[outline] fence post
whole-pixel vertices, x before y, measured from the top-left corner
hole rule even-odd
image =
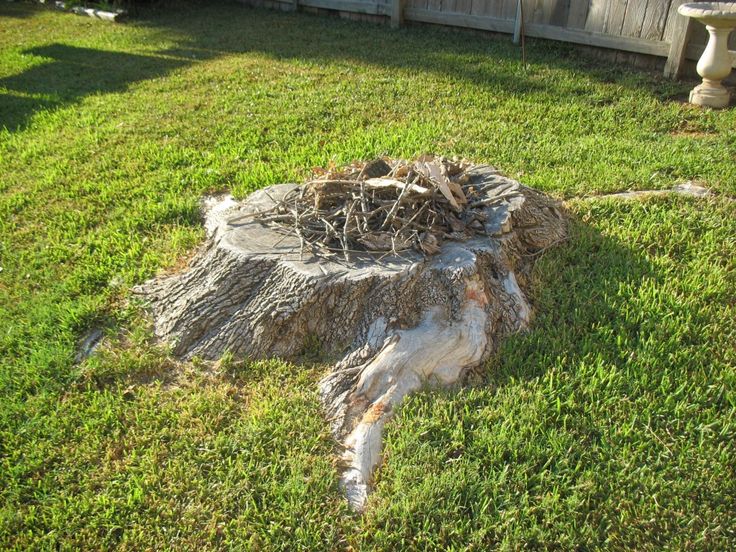
[[[678,6],[684,3],[684,0],[675,0],[672,4],[672,9],[670,17],[674,17],[669,53],[666,62],[664,70],[664,77],[672,79],[677,79],[681,72],[684,63],[687,46],[692,28],[691,18],[680,15],[677,10]]]
[[[512,44],[519,45],[521,41],[521,32],[523,15],[522,0],[517,0],[516,18],[515,18],[513,39]]]
[[[390,24],[392,28],[396,29],[403,25],[404,17],[404,0],[392,0],[391,9],[391,20]]]

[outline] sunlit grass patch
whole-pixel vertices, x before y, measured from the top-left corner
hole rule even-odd
[[[0,421],[0,548],[61,548],[331,550],[354,549],[732,549],[736,543],[735,477],[736,401],[736,255],[736,110],[703,111],[672,100],[692,87],[619,66],[584,60],[575,48],[530,40],[527,71],[507,39],[416,27],[393,31],[383,27],[213,3],[145,14],[124,25],[110,25],[24,3],[0,5]],[[216,364],[177,361],[151,339],[150,327],[128,291],[158,273],[180,267],[202,241],[198,202],[203,193],[228,190],[240,197],[268,184],[303,179],[312,168],[383,155],[409,158],[429,151],[496,165],[524,182],[570,201],[572,239],[542,256],[533,274],[536,317],[532,331],[509,340],[488,365],[484,383],[455,394],[426,393],[409,399],[387,430],[386,460],[365,517],[349,515],[337,487],[336,452],[319,405],[315,384],[325,367],[227,358]],[[694,179],[714,190],[712,199],[670,197],[642,200],[572,199],[627,189],[664,189]],[[80,361],[79,343],[96,328],[106,336],[96,353]],[[308,343],[306,362],[318,358],[319,344]]]

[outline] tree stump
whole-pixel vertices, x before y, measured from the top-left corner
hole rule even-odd
[[[171,344],[174,354],[183,358],[217,359],[227,351],[239,357],[294,357],[304,351],[305,344],[317,341],[326,355],[338,361],[320,384],[320,393],[332,431],[342,447],[340,483],[353,509],[362,510],[380,457],[382,428],[404,396],[425,386],[451,386],[493,354],[503,338],[528,326],[533,312],[527,298],[530,271],[535,257],[567,236],[565,218],[559,203],[502,175],[491,166],[472,166],[467,172],[471,184],[481,187],[487,197],[485,235],[462,242],[445,241],[438,254],[427,257],[416,251],[403,251],[400,256],[380,256],[369,252],[352,254],[348,260],[320,258],[302,249],[298,238],[261,225],[251,215],[270,208],[297,185],[283,184],[257,191],[240,203],[229,197],[209,202],[206,211],[207,242],[183,272],[152,280],[137,289],[151,305],[156,336]]]

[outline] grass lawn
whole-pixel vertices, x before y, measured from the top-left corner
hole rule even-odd
[[[674,83],[615,64],[591,61],[569,46],[530,40],[526,71],[508,38],[416,27],[402,30],[219,3],[152,13],[116,26],[27,4],[1,2],[0,24],[0,549],[206,549],[303,550],[493,549],[732,550],[736,547],[736,115],[736,108],[714,113],[682,103],[692,83]],[[543,256],[535,271],[536,318],[532,332],[511,339],[488,365],[486,384],[453,393],[426,393],[410,398],[387,429],[384,465],[364,516],[350,514],[338,490],[331,437],[320,410],[315,384],[326,366],[229,360],[180,365],[150,340],[151,330],[140,310],[127,302],[130,287],[163,270],[180,266],[203,237],[197,209],[201,193],[227,189],[240,196],[265,185],[304,178],[312,167],[378,156],[410,157],[428,151],[499,165],[510,176],[566,200],[573,220],[571,241]],[[701,181],[716,193],[707,200],[665,195],[631,202],[589,197],[626,189],[662,189],[687,180]],[[82,363],[74,361],[79,341],[94,326],[106,329],[106,345]]]

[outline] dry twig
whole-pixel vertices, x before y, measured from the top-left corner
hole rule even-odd
[[[468,239],[477,234],[484,234],[487,205],[502,201],[513,194],[506,194],[490,199],[468,184],[469,179],[466,171],[470,166],[468,162],[423,156],[414,162],[380,159],[339,169],[320,171],[320,175],[290,192],[272,208],[255,214],[254,218],[264,224],[293,234],[299,238],[301,255],[307,246],[314,252],[330,256],[341,251],[347,262],[350,253],[367,251],[395,255],[412,248],[427,255],[437,254],[444,239]]]

